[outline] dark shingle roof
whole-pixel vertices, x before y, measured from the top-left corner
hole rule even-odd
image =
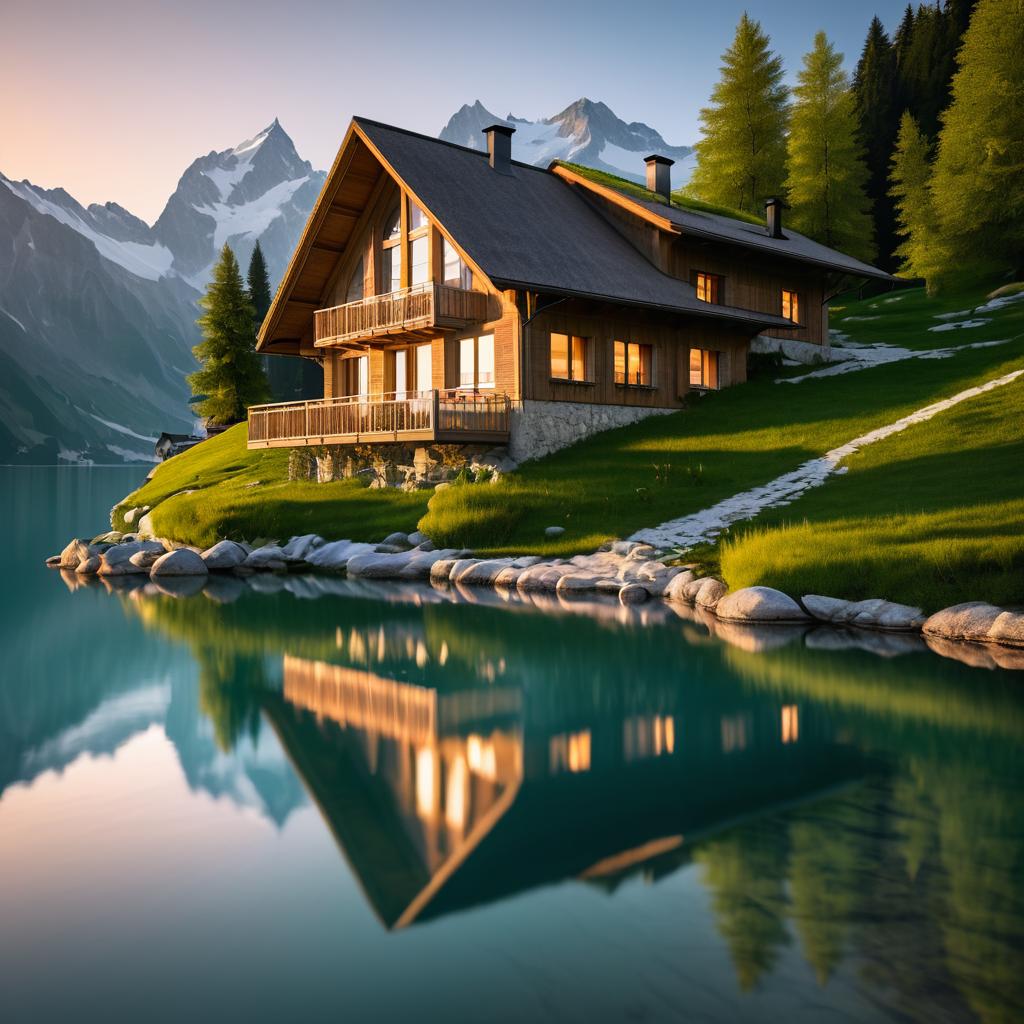
[[[487,154],[362,118],[355,119],[358,126],[408,187],[496,285],[592,297],[624,303],[650,306],[717,319],[736,320],[762,327],[792,327],[792,323],[774,315],[722,306],[712,306],[697,299],[693,286],[660,272],[572,189],[550,171],[513,161],[511,174],[497,174],[490,168]]]
[[[623,179],[621,188],[613,175],[589,173],[589,169],[571,164],[564,165],[585,179],[615,190],[636,205],[666,219],[686,234],[756,249],[773,255],[816,265],[831,271],[865,277],[894,280],[888,273],[820,243],[783,225],[784,239],[770,237],[763,221],[751,222],[724,214],[681,206],[643,195],[646,191]]]

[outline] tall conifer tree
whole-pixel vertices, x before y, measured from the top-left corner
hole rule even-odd
[[[899,127],[900,110],[898,105],[895,49],[879,19],[875,17],[871,22],[863,50],[854,74],[853,85],[860,143],[863,147],[869,174],[866,191],[872,202],[872,213],[879,264],[889,270],[895,269],[894,253],[896,246],[894,206],[889,193],[889,167]]]
[[[267,381],[254,347],[254,310],[244,285],[236,258],[229,246],[225,243],[204,297],[199,302],[205,313],[197,320],[204,338],[193,350],[202,367],[186,379],[198,400],[195,404],[196,411],[214,425],[226,425],[243,420],[249,405],[265,400],[268,396]]]
[[[759,24],[744,13],[738,25],[733,43],[723,56],[721,76],[712,93],[710,105],[701,111],[702,137],[696,146],[697,164],[688,189],[692,194],[705,201],[755,213],[761,212],[765,198],[781,193],[785,180],[785,138],[788,114],[788,91],[783,83],[783,61],[769,49],[769,39]]]
[[[952,84],[952,103],[944,115],[932,185],[935,208],[941,230],[955,265],[1016,271],[1024,270],[1024,0],[980,0],[974,11],[959,56],[959,67]]]
[[[792,210],[790,220],[794,227],[824,244],[865,260],[874,258],[870,204],[865,191],[868,175],[857,133],[857,119],[848,75],[842,67],[842,57],[829,42],[824,32],[818,31],[813,48],[805,57],[794,96],[788,145],[789,176],[786,185]]]
[[[925,278],[930,294],[935,291],[940,281],[945,264],[944,251],[936,222],[936,215],[931,188],[931,146],[908,110],[902,117],[892,165],[892,195],[896,203],[897,225],[901,242],[895,253],[901,260],[900,269],[906,275]]]
[[[269,276],[264,256],[258,239],[251,254],[247,276],[247,281],[249,297],[254,308],[257,333],[268,311],[272,300]]]

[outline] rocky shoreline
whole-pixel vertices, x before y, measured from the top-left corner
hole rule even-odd
[[[312,534],[257,546],[225,539],[205,550],[165,540],[111,531],[88,540],[77,537],[45,564],[84,577],[110,578],[147,575],[154,581],[189,578],[200,581],[211,574],[253,575],[258,573],[343,572],[353,579],[430,583],[435,586],[483,587],[521,594],[551,594],[563,598],[604,596],[628,607],[655,600],[687,605],[720,622],[775,627],[815,624],[887,634],[919,635],[935,652],[949,656],[950,645],[982,645],[991,650],[990,666],[1024,669],[1024,613],[999,608],[983,602],[966,602],[925,616],[920,609],[879,599],[852,602],[821,595],[804,595],[797,599],[771,588],[756,586],[730,592],[720,579],[700,575],[697,565],[667,565],[665,555],[648,544],[632,541],[614,541],[593,554],[546,560],[537,555],[481,559],[464,550],[438,549],[422,534],[393,533],[380,544],[345,541],[328,542]],[[175,590],[175,594],[202,590],[202,585]]]

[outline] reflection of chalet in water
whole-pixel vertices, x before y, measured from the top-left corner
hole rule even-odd
[[[815,794],[859,773],[859,757],[835,740],[828,720],[800,706],[723,688],[666,686],[638,698],[635,687],[532,688],[503,663],[452,685],[416,681],[417,642],[405,637],[411,658],[401,665],[373,657],[377,635],[353,636],[350,649],[368,656],[357,666],[285,657],[283,695],[267,704],[267,714],[384,925],[395,929],[573,876],[608,885],[639,867],[655,878],[689,860],[689,842],[743,818]]]

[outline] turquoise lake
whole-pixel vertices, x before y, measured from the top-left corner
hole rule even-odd
[[[0,523],[7,547],[0,636],[0,1016],[6,1022],[187,1020],[848,1022],[1007,1022],[1024,1018],[1024,673],[976,668],[894,641],[882,655],[827,631],[722,640],[664,606],[541,607],[318,577],[219,578],[199,595],[159,593],[143,576],[115,589],[43,567],[71,536],[104,530],[109,506],[139,483],[139,469],[0,469]]]

